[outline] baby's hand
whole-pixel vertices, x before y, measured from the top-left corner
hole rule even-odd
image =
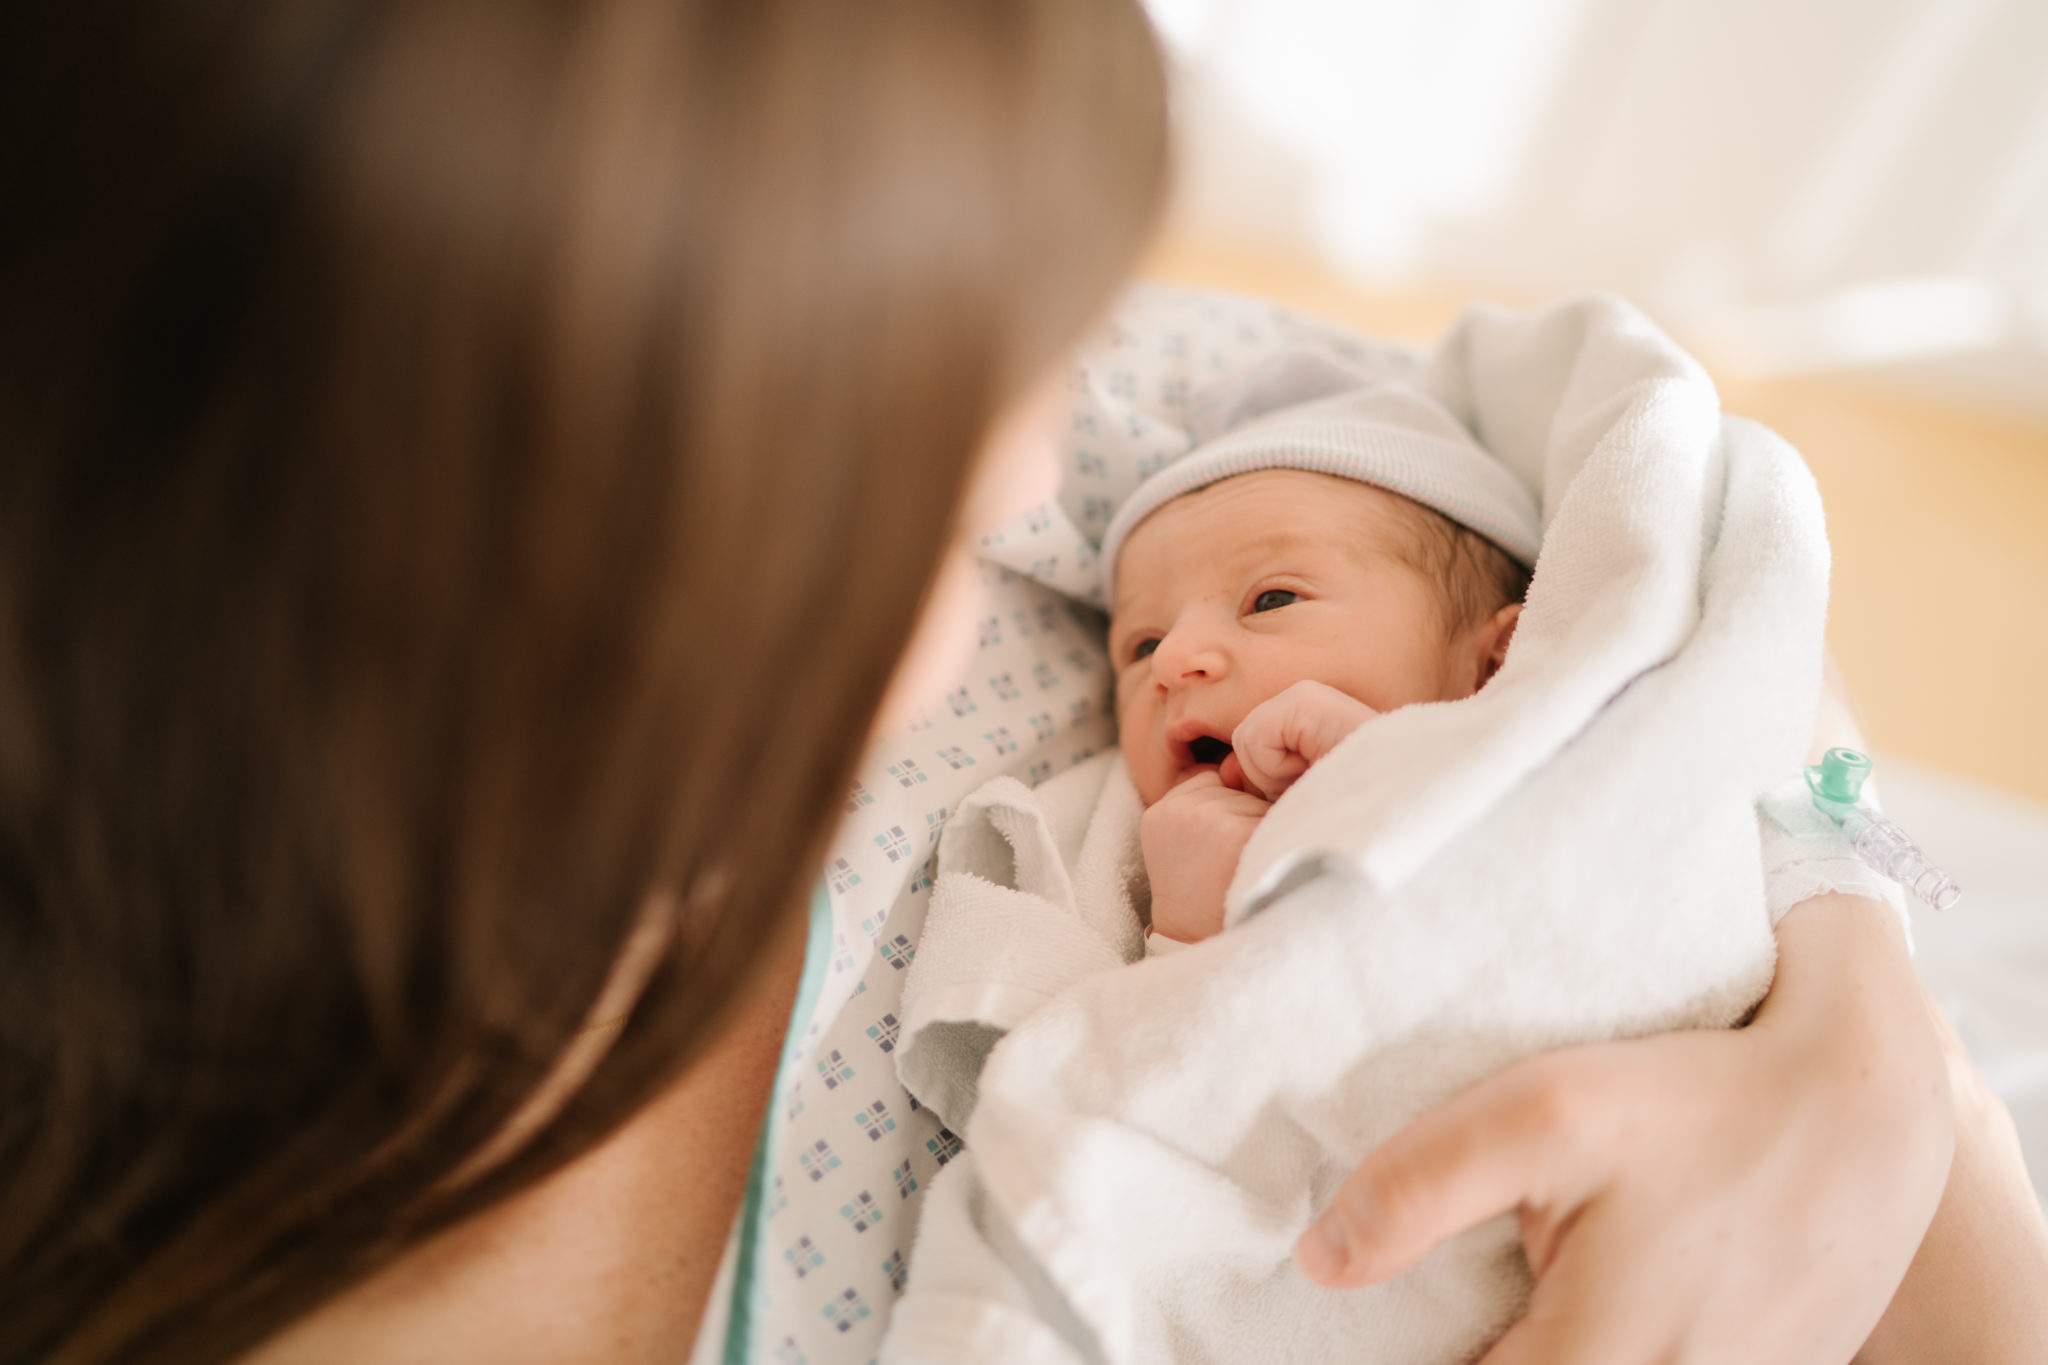
[[[1140,826],[1141,844],[1151,892],[1151,919],[1154,932],[1182,942],[1196,942],[1222,930],[1224,899],[1243,848],[1270,804],[1252,793],[1226,788],[1215,772],[1203,771],[1180,783],[1143,813]]]
[[[1367,720],[1379,715],[1373,708],[1319,681],[1300,681],[1250,710],[1232,734],[1232,751],[1220,768],[1223,783],[1263,796],[1268,802],[1275,800],[1310,767]]]

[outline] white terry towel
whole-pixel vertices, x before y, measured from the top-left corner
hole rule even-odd
[[[1763,428],[1722,416],[1707,376],[1636,311],[1594,297],[1529,315],[1474,309],[1413,377],[1539,494],[1546,534],[1518,636],[1499,675],[1473,699],[1404,709],[1365,724],[1278,801],[1248,846],[1229,898],[1227,932],[1189,950],[1115,969],[1135,953],[1104,938],[1090,971],[1073,952],[1050,999],[987,1026],[1006,1029],[971,1088],[929,1092],[942,1113],[968,1103],[967,1150],[932,1187],[911,1270],[881,1355],[885,1361],[1465,1361],[1521,1311],[1529,1283],[1512,1219],[1499,1218],[1450,1241],[1392,1283],[1342,1294],[1317,1288],[1292,1267],[1291,1243],[1365,1153],[1412,1118],[1515,1059],[1562,1044],[1737,1022],[1766,991],[1773,963],[1753,801],[1804,754],[1818,693],[1828,560],[1818,496],[1797,455]],[[1006,929],[993,880],[970,900],[988,936],[1021,957],[1034,936]],[[932,1000],[958,955],[921,953],[905,999]],[[1085,862],[1088,826],[1067,809],[1046,820],[1052,845]],[[1020,872],[1033,825],[1013,811],[964,826],[1010,838]],[[904,1066],[914,1094],[942,1067]],[[926,935],[948,933],[936,898]]]
[[[1012,777],[999,778],[976,790],[949,819],[939,850],[938,881],[902,1000],[904,1028],[897,1066],[907,1088],[956,1132],[964,1130],[974,1103],[977,1079],[989,1048],[1067,987],[1143,956],[1140,914],[1150,900],[1137,833],[1143,805],[1119,753],[1111,749],[1032,789]]]

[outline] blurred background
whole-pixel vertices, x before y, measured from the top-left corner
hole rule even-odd
[[[1830,640],[1863,710],[1891,812],[1966,889],[1956,911],[1917,916],[1921,969],[2021,1121],[2039,1187],[2048,1191],[2048,2],[2028,0],[1146,0],[1175,64],[1179,184],[1167,231],[1146,272],[1155,279],[1266,295],[1375,334],[1427,341],[1471,298],[1526,306],[1588,287],[1617,291],[1642,306],[1714,373],[1727,409],[1772,425],[1802,450],[1822,486],[1836,559]]]

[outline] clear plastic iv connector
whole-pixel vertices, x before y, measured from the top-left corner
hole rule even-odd
[[[1817,808],[1840,824],[1859,856],[1869,866],[1902,885],[1935,910],[1947,910],[1960,899],[1962,891],[1955,881],[1928,863],[1918,848],[1898,826],[1858,804],[1862,788],[1871,771],[1871,759],[1856,750],[1835,747],[1824,754],[1822,763],[1806,770],[1807,782]]]

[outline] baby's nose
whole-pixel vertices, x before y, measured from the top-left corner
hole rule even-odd
[[[1227,664],[1227,655],[1211,634],[1196,627],[1182,626],[1170,631],[1159,641],[1152,655],[1154,678],[1165,687],[1200,680],[1212,680],[1222,674]]]

